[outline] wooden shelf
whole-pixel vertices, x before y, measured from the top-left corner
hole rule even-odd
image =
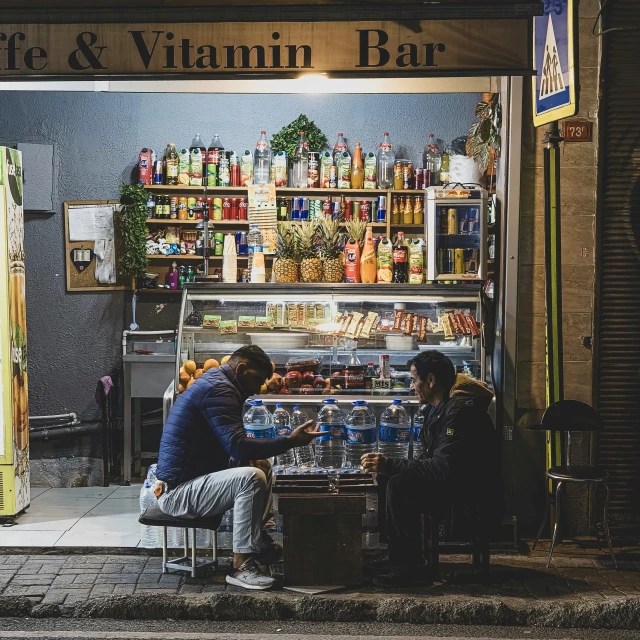
[[[298,195],[304,198],[304,194],[337,196],[344,195],[374,196],[391,194],[394,195],[420,195],[424,194],[424,190],[408,189],[402,189],[398,190],[390,189],[350,189],[328,188],[307,188],[281,187],[276,189],[276,193],[286,195]],[[219,193],[223,194],[248,193],[248,187],[213,187],[182,185],[145,185],[146,189],[155,192],[169,191],[191,193],[203,193],[206,191],[207,195]]]
[[[151,260],[174,261],[172,260],[181,261],[203,261],[205,257],[194,255],[172,255],[168,256],[159,254],[148,254],[147,257]]]
[[[250,221],[246,220],[210,220],[208,221],[209,227],[222,226],[248,226]]]
[[[390,223],[391,228],[417,228],[424,229],[424,224],[414,224],[394,223]]]
[[[136,290],[136,295],[139,295],[140,293],[149,294],[179,294],[181,295],[183,291],[182,289],[176,289],[176,290],[165,288],[150,289],[148,288],[141,288]]]
[[[195,226],[203,221],[202,219],[192,220],[166,219],[157,219],[153,218],[151,219],[147,219],[146,222],[148,224],[159,224],[176,225]]]
[[[144,185],[145,189],[156,192],[171,191],[175,192],[202,193],[207,192],[207,194],[223,193],[227,193],[231,194],[236,193],[245,193],[248,191],[247,187],[210,187],[183,185]]]
[[[424,195],[424,190],[420,189],[416,190],[417,189],[406,189],[398,190],[392,189],[390,191],[392,195]]]

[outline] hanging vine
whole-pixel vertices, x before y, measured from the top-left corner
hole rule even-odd
[[[146,202],[147,194],[143,186],[135,184],[131,185],[123,184],[120,189],[120,202],[122,206],[119,215],[119,222],[122,233],[123,243],[123,250],[119,260],[119,271],[121,276],[136,278],[143,277],[148,270],[148,257],[146,251],[146,245],[148,234],[148,229],[146,224],[147,214]]]

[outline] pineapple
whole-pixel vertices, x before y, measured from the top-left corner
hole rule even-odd
[[[364,238],[366,230],[367,222],[361,220],[357,220],[353,219],[346,222],[345,225],[350,239],[358,241],[361,251],[363,249],[364,243]]]
[[[301,280],[304,282],[322,282],[323,272],[322,262],[317,253],[316,248],[318,233],[317,223],[313,222],[304,222],[294,227],[298,238],[299,254],[301,259],[300,268]]]
[[[323,271],[324,281],[328,283],[335,283],[342,282],[344,274],[344,255],[340,250],[340,226],[339,222],[326,217],[321,223],[320,229],[322,245],[321,248],[321,254],[323,258]]]
[[[290,223],[278,223],[277,228],[277,239],[275,251],[277,259],[274,264],[274,269],[276,281],[280,283],[299,282],[299,269],[296,261],[297,253],[297,237],[292,228]]]

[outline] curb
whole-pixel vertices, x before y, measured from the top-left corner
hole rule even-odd
[[[0,617],[30,617],[45,618],[62,617],[87,618],[173,620],[291,620],[322,622],[375,622],[398,623],[552,627],[561,628],[622,629],[637,630],[640,626],[640,598],[628,597],[609,598],[604,601],[543,599],[528,601],[516,598],[472,598],[460,596],[437,597],[367,596],[351,597],[347,596],[315,597],[276,595],[213,594],[199,597],[161,595],[155,596],[105,596],[70,606],[35,604],[27,597],[0,596]]]

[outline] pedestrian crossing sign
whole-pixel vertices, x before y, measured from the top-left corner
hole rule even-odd
[[[544,0],[544,16],[534,17],[534,56],[536,72],[533,83],[534,126],[540,126],[564,118],[575,115],[578,109],[576,84],[575,80],[576,70],[574,39],[575,0]]]

